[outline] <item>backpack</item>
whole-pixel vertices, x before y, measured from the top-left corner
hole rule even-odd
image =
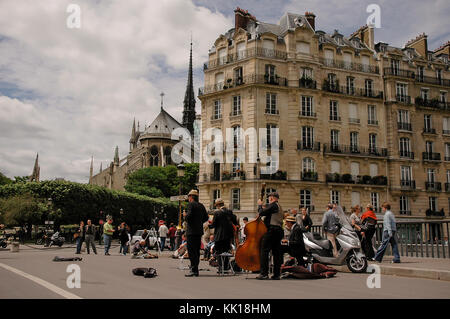
[[[142,276],[145,278],[152,278],[156,276],[157,276],[157,274],[156,269],[152,268],[134,268],[133,270],[132,268],[132,273],[137,276]]]

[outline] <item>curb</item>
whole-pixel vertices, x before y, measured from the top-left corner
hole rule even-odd
[[[450,271],[443,270],[423,269],[415,268],[411,268],[407,267],[403,268],[377,264],[374,264],[380,266],[382,275],[389,275],[416,278],[430,279],[435,280],[450,281]],[[345,266],[335,266],[331,266],[340,272],[351,273],[351,271]]]

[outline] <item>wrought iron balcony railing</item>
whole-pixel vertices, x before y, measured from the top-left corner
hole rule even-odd
[[[308,78],[303,77],[299,79],[299,86],[300,88],[317,89],[317,82],[309,78]]]
[[[398,122],[398,130],[412,131],[412,127],[411,123],[402,122]]]
[[[426,83],[444,86],[450,86],[450,81],[449,79],[445,79],[433,77],[423,76],[416,75],[416,82]]]
[[[319,152],[321,148],[320,143],[320,142],[314,142],[307,141],[297,140],[297,150],[306,151],[312,151]]]
[[[423,152],[423,160],[426,161],[441,161],[441,154],[439,153],[427,152]]]
[[[399,152],[399,156],[403,158],[415,159],[414,158],[414,152],[407,151],[401,150]]]
[[[411,104],[411,98],[410,96],[402,95],[396,95],[395,101],[401,103],[407,104]]]
[[[440,182],[425,182],[425,187],[427,191],[431,191],[440,192],[442,190]]]
[[[317,116],[318,115],[314,112],[308,111],[299,111],[299,117],[305,117],[316,118]]]
[[[340,69],[356,71],[362,72],[369,73],[379,74],[379,68],[378,66],[356,63],[350,62],[346,62],[339,60],[329,59],[323,58],[319,58],[319,62],[328,67],[336,68]]]
[[[323,81],[322,90],[329,92],[360,97],[366,97],[371,98],[382,99],[383,97],[383,92],[381,91],[372,90],[368,90],[364,88],[358,88],[347,86],[341,86],[329,83],[327,79]]]
[[[400,180],[400,185],[402,189],[416,189],[416,184],[414,180]]]
[[[392,76],[396,76],[401,77],[414,79],[415,77],[415,73],[411,71],[402,69],[387,67],[388,68],[384,68],[384,75]]]
[[[430,134],[436,134],[436,129],[432,128],[428,128],[427,127],[423,128],[423,133]]]
[[[382,148],[368,147],[368,148],[355,145],[342,145],[324,144],[324,153],[332,153],[345,154],[359,156],[367,156],[384,157],[388,157],[388,152],[386,148]]]
[[[311,171],[301,172],[301,180],[304,181],[310,181],[314,182],[318,181],[318,173],[316,172]]]

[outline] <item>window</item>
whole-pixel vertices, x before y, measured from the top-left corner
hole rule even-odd
[[[331,161],[331,172],[332,174],[337,173],[339,174],[340,172],[340,162],[338,161]]]
[[[232,189],[232,201],[231,199],[232,205],[232,209],[240,210],[240,189]]]
[[[306,54],[310,54],[310,44],[305,42],[297,42],[296,47],[296,49],[297,53]]]
[[[410,166],[401,166],[400,171],[401,169],[401,176],[400,174],[401,181],[408,182],[412,180],[412,171]]]
[[[359,174],[360,176],[360,164],[357,162],[351,162],[351,167],[350,165],[351,170],[351,174],[354,178],[355,181],[356,179],[356,178]]]
[[[355,92],[354,81],[354,77],[349,76],[346,78],[347,84],[347,88],[346,86],[347,94],[353,95]]]
[[[436,79],[437,79],[439,84],[442,84],[442,70],[440,69],[436,69]]]
[[[332,204],[336,204],[339,205],[340,203],[340,192],[338,191],[332,190],[330,193],[330,200]]]
[[[331,130],[331,137],[330,135],[331,141],[331,146],[332,150],[338,150],[339,146],[339,131],[337,130]]]
[[[214,207],[215,201],[217,199],[221,197],[221,193],[220,189],[216,189],[214,190],[213,191],[213,196],[212,196],[213,198],[212,205],[210,206]]]
[[[306,172],[315,172],[315,163],[314,159],[308,157],[303,159],[303,167],[302,171],[305,173]]]
[[[233,108],[232,115],[235,116],[241,114],[241,96],[239,95],[233,97]]]
[[[268,39],[264,39],[263,42],[263,47],[266,52],[264,53],[268,54],[272,53],[273,55],[273,51],[275,48],[275,42],[272,40]]]
[[[429,98],[429,90],[427,89],[423,89],[422,87],[421,92],[421,98],[425,101],[427,101]]]
[[[330,100],[330,120],[339,121],[340,119],[340,117],[338,115],[338,101],[336,101]]]
[[[377,135],[375,134],[369,134],[369,152],[374,153],[376,153],[377,149]]]
[[[266,93],[266,108],[265,113],[272,114],[277,114],[277,95],[273,93]]]
[[[271,171],[269,172],[274,173],[278,171],[279,169],[279,165],[278,158],[274,156],[269,156],[267,162],[266,167]]]
[[[332,65],[334,58],[334,51],[329,49],[325,49],[324,53],[325,57],[325,64],[328,65]]]
[[[435,169],[431,168],[428,168],[427,171],[427,182],[430,183],[434,183],[435,181]]]
[[[431,132],[432,128],[432,116],[430,115],[424,115],[424,128],[426,132]]]
[[[450,161],[450,145],[449,143],[445,143],[445,161]]]
[[[396,83],[396,93],[397,101],[402,102],[408,102],[406,97],[407,95],[407,84],[401,83]]]
[[[232,169],[232,175],[233,177],[237,177],[241,175],[242,165],[240,159],[237,157],[236,156],[233,160]]]
[[[418,66],[417,69],[417,79],[419,82],[423,82],[424,78],[424,67],[422,66]]]
[[[447,183],[450,183],[450,170],[447,170],[446,173],[446,177]]]
[[[449,135],[450,133],[450,118],[448,117],[444,117],[443,120],[443,134]]]
[[[360,205],[360,192],[352,192],[351,195],[352,207],[357,206],[355,205]]]
[[[374,163],[371,163],[369,167],[370,176],[373,177],[378,175],[378,165]]]
[[[410,206],[409,197],[407,196],[400,196],[400,214],[403,215],[409,215],[411,214],[410,210]]]
[[[358,117],[357,109],[357,105],[352,103],[349,103],[349,122],[352,123],[359,123],[360,121]]]
[[[233,147],[235,148],[239,148],[242,146],[241,135],[241,128],[239,125],[232,127],[233,131]]]
[[[378,125],[377,117],[377,113],[376,106],[374,105],[368,105],[368,124],[374,125]]]
[[[440,102],[446,103],[447,101],[447,92],[443,91],[441,91],[440,94]]]
[[[302,129],[302,143],[303,149],[311,149],[313,148],[314,140],[314,128],[309,126],[303,126]]]
[[[220,72],[222,73],[217,73],[215,76],[215,83],[218,88],[221,89],[223,85],[224,81],[224,73]]]
[[[352,63],[352,54],[350,53],[344,52],[343,59],[344,63],[344,67],[347,69],[351,69]]]
[[[370,67],[370,60],[369,56],[364,55],[360,58],[362,58],[362,64],[363,70],[364,72],[368,72]]]
[[[273,130],[277,129],[277,125],[273,124],[267,124],[266,126],[266,130],[267,146],[269,149],[272,145],[272,129]],[[276,134],[273,138],[276,139],[277,138]],[[275,139],[275,142],[275,146],[277,142]],[[274,132],[273,132],[274,134],[276,133]]]
[[[241,67],[239,67],[234,69],[234,80],[237,86],[243,84],[243,68]]]
[[[409,138],[401,137],[399,143],[399,149],[400,157],[410,157],[411,154],[410,153],[411,147]]]
[[[373,95],[373,81],[370,79],[366,79],[365,82],[365,96],[372,97]]]
[[[398,75],[399,73],[399,64],[400,64],[399,60],[391,59],[391,66],[392,74],[394,75]]]
[[[154,145],[150,148],[150,166],[159,166],[159,154],[158,147]]]
[[[351,152],[359,152],[359,133],[357,132],[350,132],[350,148]]]
[[[436,197],[429,197],[429,209],[434,212],[437,211],[437,204]]]
[[[398,113],[398,121],[399,123],[410,124],[410,118],[409,111],[407,110],[399,110]]]
[[[309,68],[301,68],[300,74],[300,78],[306,78],[313,79],[313,69]]]
[[[247,57],[246,50],[246,43],[244,41],[237,43],[237,53],[238,59],[242,59]]]
[[[165,165],[172,165],[172,159],[171,154],[172,148],[168,146],[164,148],[164,157]]]
[[[374,211],[378,211],[379,209],[379,193],[375,192],[372,192],[371,195],[371,203],[374,209]]]
[[[304,207],[308,209],[308,211],[310,211],[312,207],[312,200],[311,191],[309,190],[300,190],[300,207]]]
[[[227,52],[226,48],[222,48],[218,50],[219,64],[220,65],[222,65],[227,62]]]
[[[313,113],[313,97],[311,96],[303,96],[301,97],[302,109],[302,113],[301,111],[302,116],[310,116],[308,117],[314,116]]]
[[[275,84],[277,83],[276,78],[276,67],[273,65],[265,65],[265,79],[266,83],[270,83]]]
[[[214,112],[213,119],[219,119],[223,116],[222,115],[221,100],[215,100],[214,103]]]
[[[329,72],[328,77],[329,89],[337,89],[337,78],[336,74],[330,73]]]

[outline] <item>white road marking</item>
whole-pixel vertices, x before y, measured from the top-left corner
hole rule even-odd
[[[82,299],[82,298],[65,290],[54,285],[44,280],[7,265],[0,263],[0,267],[1,267],[14,273],[24,277],[42,286],[63,297],[67,299]]]

